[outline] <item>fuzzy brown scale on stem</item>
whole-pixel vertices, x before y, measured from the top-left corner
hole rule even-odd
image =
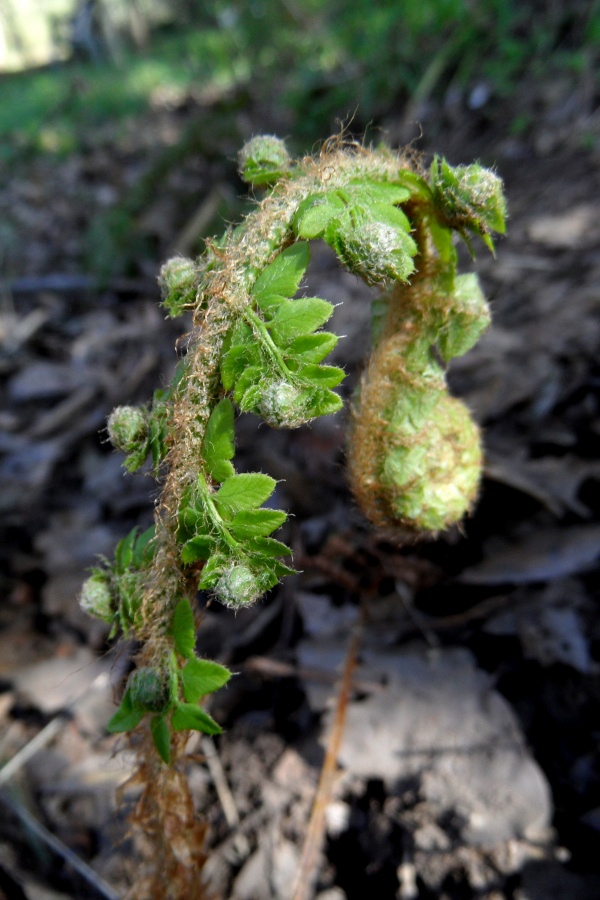
[[[149,734],[144,736],[146,752],[139,754],[143,761],[131,782],[143,785],[142,793],[131,819],[132,826],[143,836],[140,842],[143,858],[138,878],[130,896],[131,900],[170,900],[184,897],[188,900],[208,900],[213,896],[204,883],[201,872],[207,857],[205,842],[207,826],[197,818],[191,793],[184,773],[177,766],[165,767],[156,759],[151,747]],[[183,754],[187,737],[180,734],[173,742],[174,759],[179,759]]]

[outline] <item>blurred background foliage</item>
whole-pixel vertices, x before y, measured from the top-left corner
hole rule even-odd
[[[151,0],[0,0],[0,165],[14,167],[40,156],[64,157],[104,145],[112,151],[141,122],[166,110],[180,114],[182,127],[175,132],[157,128],[146,166],[111,209],[100,213],[90,225],[93,264],[98,270],[126,268],[122,247],[132,240],[131,224],[170,168],[197,153],[206,158],[227,156],[233,169],[234,150],[253,133],[269,131],[286,136],[295,152],[309,151],[345,121],[356,135],[380,126],[389,134],[391,122],[420,122],[432,137],[439,110],[464,107],[492,117],[502,103],[508,132],[525,132],[536,114],[536,85],[559,79],[588,84],[597,96],[600,47],[600,0],[418,0]],[[405,133],[391,129],[390,140],[406,141]],[[436,109],[429,122],[428,104]]]
[[[478,90],[503,96],[518,92],[522,79],[546,78],[553,72],[596,75],[600,42],[600,3],[541,0],[423,0],[412,2],[393,0],[194,0],[0,0],[0,135],[25,145],[37,144],[41,150],[67,151],[74,148],[86,127],[104,121],[117,123],[153,102],[175,102],[189,92],[197,94],[243,86],[286,120],[292,134],[307,144],[332,131],[335,118],[358,113],[358,127],[403,103],[437,92]]]

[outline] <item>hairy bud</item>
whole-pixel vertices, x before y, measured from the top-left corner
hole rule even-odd
[[[147,439],[148,415],[146,411],[140,407],[122,406],[115,408],[108,418],[107,427],[109,438],[114,447],[128,453],[138,450]]]
[[[115,613],[115,605],[108,575],[100,571],[95,571],[83,584],[79,599],[80,607],[87,613],[110,624],[113,620]]]
[[[369,285],[381,284],[391,280],[406,281],[414,270],[413,256],[417,249],[413,240],[405,231],[383,222],[368,219],[364,221],[355,221],[347,227],[338,230],[333,238],[332,243],[341,260],[348,269],[362,278]]]
[[[238,155],[238,160],[240,176],[248,183],[259,186],[272,184],[285,175],[290,166],[290,158],[284,142],[276,137],[267,135],[254,137],[244,145]]]
[[[161,268],[158,280],[162,296],[162,303],[172,317],[178,316],[187,308],[191,308],[194,304],[197,291],[199,274],[197,265],[192,260],[181,257],[175,257],[165,263]]]
[[[259,402],[258,410],[266,423],[275,428],[296,428],[308,422],[312,417],[309,412],[306,395],[300,389],[285,381],[277,381],[269,384],[264,391]]]
[[[474,229],[484,234],[494,231],[504,234],[505,228],[506,206],[504,197],[502,180],[490,170],[477,164],[466,166],[451,167],[442,159],[435,157],[431,167],[431,184],[436,204],[451,227],[466,227]]]
[[[215,593],[218,599],[226,606],[237,607],[248,605],[254,602],[263,592],[256,577],[246,565],[235,565],[222,574],[215,588]]]
[[[479,431],[464,405],[455,398],[443,395],[427,416],[423,416],[420,429],[411,434],[398,434],[396,446],[392,446],[384,459],[382,469],[382,482],[391,514],[401,522],[410,524],[411,529],[427,532],[439,531],[460,520],[471,507],[477,495],[481,472],[482,452]]]
[[[169,706],[169,688],[167,679],[156,669],[152,667],[142,667],[132,672],[127,683],[127,687],[133,707],[148,712],[162,712]]]

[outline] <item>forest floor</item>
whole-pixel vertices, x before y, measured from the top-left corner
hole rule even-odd
[[[240,673],[210,707],[226,733],[190,746],[190,777],[198,807],[210,823],[211,856],[207,870],[217,895],[232,900],[289,900],[337,698],[337,682],[357,635],[357,662],[312,896],[325,900],[485,898],[489,900],[596,900],[600,895],[600,366],[600,122],[558,86],[526,134],[510,134],[499,112],[447,109],[443,126],[425,126],[420,148],[445,153],[451,163],[491,163],[505,181],[510,219],[494,260],[482,251],[475,264],[493,308],[494,324],[475,349],[452,366],[450,381],[484,425],[487,463],[479,504],[464,526],[427,543],[405,547],[370,529],[355,509],[344,480],[345,417],[342,413],[290,434],[270,431],[244,416],[237,428],[240,466],[279,478],[278,505],[294,513],[288,535],[300,571],[259,606],[236,614],[210,605],[198,636],[198,650]],[[167,254],[198,250],[197,236],[237,208],[242,189],[231,162],[240,141],[266,126],[247,110],[230,113],[234,128],[210,132],[217,111],[208,100],[160,106],[116,135],[105,129],[73,157],[22,159],[0,191],[0,244],[6,276],[0,299],[0,589],[0,898],[121,897],[135,881],[137,862],[127,835],[126,814],[136,795],[125,787],[133,762],[121,739],[104,733],[133,648],[106,645],[106,630],[80,612],[76,596],[89,566],[134,527],[151,524],[154,481],[125,475],[101,429],[114,405],[144,401],[174,369],[181,324],[165,323],[154,279]],[[344,336],[333,360],[349,371],[342,392],[349,397],[368,347],[369,292],[317,247],[310,270],[309,291],[338,303],[332,328]],[[172,151],[199,122],[201,152],[180,155]],[[392,144],[407,137],[392,115],[383,130]],[[76,872],[65,847],[91,870]]]

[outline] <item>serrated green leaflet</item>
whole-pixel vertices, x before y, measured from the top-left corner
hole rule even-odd
[[[273,316],[280,305],[284,302],[286,298],[282,296],[274,294],[264,294],[257,298],[257,305],[265,315],[269,318]]]
[[[179,536],[183,541],[205,531],[210,527],[210,523],[204,510],[189,506],[185,506],[179,513],[179,521],[180,525]]]
[[[187,541],[182,548],[180,553],[182,561],[185,565],[190,565],[197,561],[207,560],[213,551],[216,541],[214,537],[210,535],[197,535]]]
[[[322,332],[315,334],[302,335],[296,338],[288,345],[287,350],[289,354],[299,358],[304,362],[309,363],[319,363],[332,351],[337,344],[339,339],[338,336],[330,332]]]
[[[411,197],[415,197],[422,201],[427,205],[431,205],[433,201],[433,193],[427,181],[415,172],[408,169],[402,169],[397,176],[397,182],[408,189],[410,191]]]
[[[220,483],[233,475],[234,471],[233,465],[228,461],[234,457],[234,412],[232,403],[228,398],[224,398],[216,406],[209,417],[202,445],[203,456],[208,470],[213,480]]]
[[[301,368],[298,372],[298,377],[305,379],[315,385],[331,388],[337,386],[345,378],[345,373],[343,369],[336,367],[310,364]]]
[[[285,564],[278,558],[274,556],[269,557],[263,556],[260,561],[261,566],[260,579],[261,588],[264,591],[268,590],[278,584],[279,580],[286,575],[296,574],[296,570]]]
[[[140,469],[146,461],[150,447],[149,440],[146,440],[140,448],[128,454],[123,464],[125,468],[128,472],[133,473]]]
[[[128,535],[119,542],[115,549],[115,566],[117,572],[124,572],[128,570],[132,562],[135,542],[138,531],[136,526]]]
[[[132,710],[126,711],[119,708],[106,725],[106,730],[110,733],[123,733],[135,729],[144,716],[144,712],[140,710]]]
[[[167,722],[163,716],[157,716],[150,719],[150,728],[156,750],[161,758],[166,764],[170,764],[170,743],[171,739],[170,732]]]
[[[123,541],[118,544],[115,553],[115,564],[117,572],[126,572],[130,567],[139,568],[145,563],[150,560],[152,555],[148,546],[154,535],[154,526],[152,526],[141,534],[138,534],[139,530],[137,527],[132,530]]]
[[[219,490],[214,496],[214,501],[221,513],[229,518],[242,510],[253,509],[262,505],[271,495],[275,489],[276,483],[274,479],[261,473],[245,473],[235,475],[223,482]]]
[[[232,347],[228,352],[223,355],[220,365],[221,381],[224,389],[228,391],[231,390],[236,380],[243,371],[247,364],[246,353],[247,348],[242,345],[237,345],[236,347]]]
[[[285,523],[288,515],[283,511],[260,508],[239,511],[230,521],[230,530],[236,539],[240,540],[248,538],[268,535]]]
[[[248,367],[261,365],[261,351],[255,340],[252,344],[246,343],[233,345],[223,357],[221,361],[221,378],[223,386],[225,390],[231,390],[237,379]]]
[[[238,404],[241,412],[258,412],[261,397],[263,392],[263,387],[259,384],[253,384],[243,392],[242,396],[239,399]]]
[[[166,429],[165,424],[159,417],[154,417],[150,419],[149,427],[148,440],[147,445],[151,452],[153,467],[156,472],[166,453],[165,441],[166,437]]]
[[[247,389],[253,386],[259,382],[264,373],[264,367],[260,366],[252,366],[243,370],[236,383],[233,395],[235,402],[239,405],[242,398]]]
[[[209,714],[194,704],[184,703],[180,703],[173,713],[171,719],[171,725],[174,731],[189,730],[196,730],[209,735],[214,735],[222,733],[222,729]]]
[[[252,330],[242,318],[238,318],[233,325],[226,336],[223,348],[224,354],[232,347],[238,345],[251,345],[253,342],[253,334]]]
[[[153,547],[152,542],[155,536],[155,528],[153,524],[141,534],[135,541],[133,549],[132,564],[135,568],[140,568],[145,564],[149,563],[153,556]]]
[[[276,167],[266,168],[255,161],[251,160],[244,166],[243,177],[245,181],[256,186],[267,185],[277,180],[281,173]]]
[[[356,201],[363,200],[394,205],[404,202],[410,198],[411,192],[407,187],[387,182],[376,182],[368,179],[351,182],[348,191]]]
[[[391,251],[390,256],[391,257],[387,272],[390,277],[400,281],[408,281],[409,277],[413,274],[415,268],[413,260],[414,250],[414,243],[408,234],[400,239],[398,248]],[[402,235],[403,231],[396,234]]]
[[[310,409],[313,416],[315,417],[333,414],[343,408],[343,400],[339,395],[330,390],[316,391],[314,397],[311,401]]]
[[[178,654],[187,658],[193,657],[195,642],[195,630],[194,617],[190,602],[186,599],[181,599],[177,605],[173,613],[170,631]]]
[[[411,223],[405,214],[399,209],[391,205],[377,203],[368,208],[368,217],[374,221],[388,225],[393,228],[406,233],[411,232]],[[412,254],[416,253],[417,249],[413,242],[414,249]]]
[[[493,256],[495,256],[495,245],[493,240],[491,236],[486,233],[481,233],[480,236],[484,244],[488,249]],[[471,250],[471,255],[474,256],[474,255]],[[468,241],[466,241],[466,242],[469,247]]]
[[[323,236],[334,220],[342,218],[348,214],[353,215],[367,212],[375,218],[382,217],[382,221],[387,221],[393,217],[396,224],[408,231],[411,227],[407,217],[394,205],[409,200],[411,193],[407,187],[389,183],[381,183],[368,180],[358,180],[349,184],[346,188],[334,190],[330,192],[311,195],[300,204],[294,219],[293,226],[300,237],[307,239],[312,239]],[[399,214],[394,217],[394,212]]]
[[[453,233],[450,229],[443,226],[432,219],[430,223],[430,230],[433,241],[442,261],[447,264],[455,263],[456,257],[456,252],[453,245]]]
[[[336,191],[326,193],[320,193],[308,196],[299,206],[293,221],[293,226],[298,236],[307,239],[313,239],[321,236],[331,220],[345,208],[345,204]]]
[[[295,294],[309,262],[309,252],[308,243],[300,242],[295,244],[278,254],[275,258],[259,275],[254,285],[251,293],[259,302],[261,297],[268,297],[275,295],[290,297]]]
[[[275,557],[291,555],[291,549],[284,544],[272,538],[266,537],[260,537],[247,540],[245,546],[250,552],[265,556]]]
[[[188,703],[197,703],[202,697],[219,689],[229,681],[231,674],[229,670],[215,662],[209,660],[191,659],[180,672],[184,697]]]
[[[203,590],[209,590],[215,587],[222,573],[224,567],[227,561],[226,557],[217,553],[210,557],[203,569],[199,584],[199,588]]]
[[[271,334],[276,344],[285,346],[301,335],[306,335],[321,327],[331,317],[334,308],[332,304],[325,300],[314,297],[307,297],[287,302],[279,307],[275,316],[269,324]]]
[[[135,729],[142,719],[144,715],[144,711],[133,707],[130,696],[129,691],[126,691],[122,699],[121,704],[106,726],[106,730],[110,733],[123,733]]]

